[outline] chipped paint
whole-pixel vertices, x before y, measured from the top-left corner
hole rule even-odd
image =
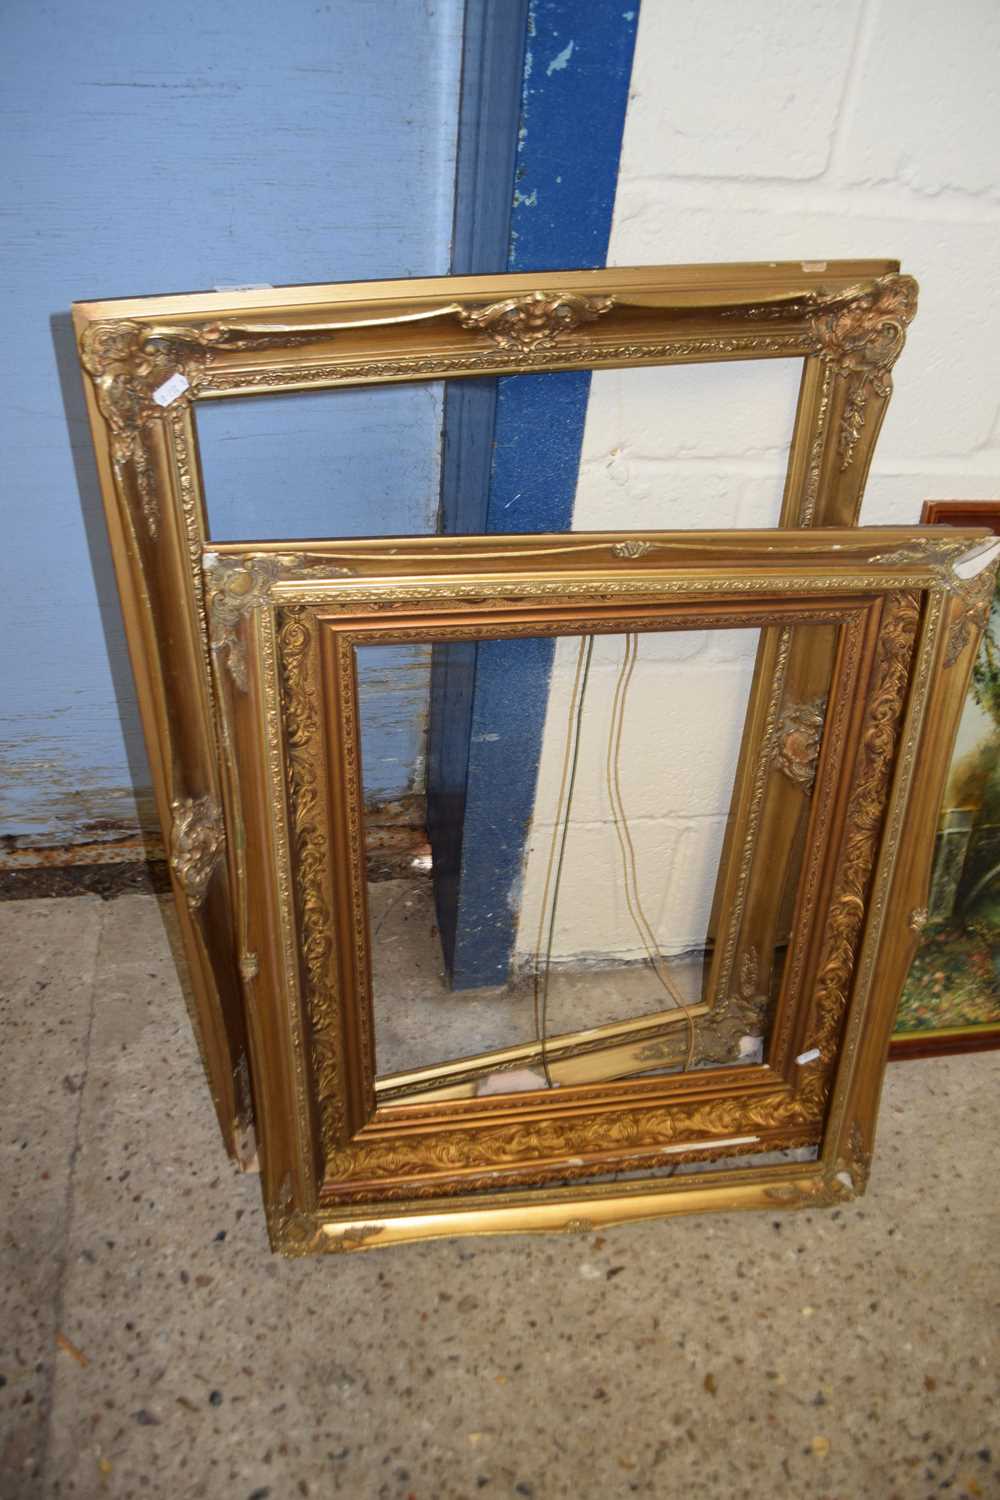
[[[548,65],[546,70],[547,76],[551,77],[556,72],[564,70],[568,65],[573,54],[575,42],[572,39],[566,46]]]
[[[0,870],[35,870],[45,868],[139,863],[164,860],[166,855],[158,832],[147,836],[124,835],[101,842],[83,842],[57,846],[32,844],[20,841],[14,836],[0,838]]]
[[[423,794],[426,783],[426,747],[430,700],[431,646],[360,647],[357,653],[363,775],[366,802],[384,804],[409,794]]]
[[[157,837],[158,824],[151,789],[118,784],[101,775],[99,768],[83,761],[76,743],[65,749],[53,735],[0,742],[0,838],[7,848],[56,847]]]

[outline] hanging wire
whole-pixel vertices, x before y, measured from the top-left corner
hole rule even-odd
[[[694,1022],[690,1009],[663,965],[663,957],[641,902],[636,856],[621,788],[621,750],[628,694],[638,657],[638,638],[633,632],[625,636],[625,648],[613,699],[606,765],[606,783],[623,866],[623,880],[627,909],[644,948],[654,974],[675,1007],[682,1011],[686,1020],[688,1044],[682,1071],[687,1071],[692,1064],[695,1042]]]
[[[542,894],[533,977],[535,1036],[547,1085],[553,1086],[547,1056],[547,1013],[549,984],[557,909],[579,760],[582,720],[595,638],[581,636],[570,699],[561,776]],[[663,959],[641,901],[635,851],[621,788],[621,750],[628,693],[638,656],[638,637],[628,632],[613,698],[606,766],[606,784],[623,866],[623,880],[627,908],[656,978],[676,1008],[683,1012],[687,1027],[687,1054],[681,1071],[687,1071],[692,1064],[695,1044],[694,1018],[688,1005],[664,968]]]
[[[534,1014],[536,1041],[540,1049],[543,1072],[548,1086],[553,1086],[546,1052],[548,992],[558,899],[579,759],[580,733],[585,696],[593,652],[593,636],[580,637],[575,676],[571,695],[560,786],[543,890],[533,976]],[[550,885],[552,889],[552,900],[548,915],[548,929],[543,968],[542,949]]]

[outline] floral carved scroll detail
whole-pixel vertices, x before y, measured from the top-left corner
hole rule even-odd
[[[889,785],[893,769],[909,681],[909,666],[915,643],[920,614],[918,598],[910,593],[888,595],[876,655],[873,686],[859,753],[859,768],[847,810],[845,841],[837,878],[837,893],[831,905],[827,926],[827,937],[816,984],[816,1020],[811,1045],[819,1049],[823,1062],[829,1065],[834,1058],[846,1008]],[[828,1081],[825,1069],[809,1070],[813,1088],[819,1087],[825,1099]]]
[[[109,429],[112,462],[119,487],[125,489],[130,471],[149,535],[155,539],[158,529],[158,501],[154,468],[146,445],[150,427],[160,422],[166,411],[190,400],[214,351],[240,351],[305,342],[305,338],[282,332],[246,328],[236,324],[217,322],[196,326],[145,324],[133,319],[92,323],[83,332],[80,343],[81,362],[93,381],[99,409]]]
[[[826,1206],[851,1200],[866,1191],[871,1167],[872,1153],[866,1144],[860,1128],[856,1120],[852,1125],[844,1147],[834,1160],[825,1162],[816,1176],[807,1181],[783,1185],[777,1184],[765,1190],[767,1198],[779,1206],[791,1208],[807,1206]]]
[[[330,1233],[314,1218],[307,1214],[282,1208],[272,1213],[269,1220],[269,1228],[274,1248],[287,1258],[298,1258],[320,1253],[340,1254],[363,1249],[384,1232],[383,1225],[376,1223],[350,1224],[338,1232]]]
[[[872,560],[877,563],[907,565],[918,560],[932,565],[945,591],[962,601],[962,608],[953,621],[946,640],[944,663],[945,668],[955,665],[973,636],[977,636],[987,625],[996,584],[998,560],[993,560],[970,578],[962,577],[955,565],[970,553],[967,541],[941,540],[929,534],[892,552],[876,555]]]
[[[891,370],[904,346],[907,329],[916,312],[918,287],[914,278],[896,274],[879,277],[868,290],[847,291],[813,314],[809,322],[821,356],[847,384],[846,400],[841,418],[838,443],[841,470],[846,470],[852,462],[865,424],[867,402],[874,397],[888,399],[892,389]]]
[[[951,570],[952,592],[962,598],[962,608],[949,630],[945,647],[944,664],[946,668],[954,666],[973,637],[977,637],[988,623],[996,579],[996,565],[991,565],[971,580],[963,581]]]
[[[644,540],[631,538],[614,544],[611,549],[614,556],[624,559],[631,560],[644,556],[654,549],[654,544]]]
[[[250,555],[223,559],[217,556],[205,565],[210,584],[208,602],[212,650],[223,659],[233,681],[241,691],[247,691],[248,683],[245,647],[240,634],[241,623],[248,614],[268,602],[272,584],[279,579],[302,578],[334,578],[349,575],[353,570],[324,563],[306,566],[302,553]]]
[[[296,875],[296,900],[306,1005],[311,1035],[311,1055],[323,1146],[328,1150],[341,1133],[344,1120],[339,1018],[340,998],[337,988],[331,905],[327,876],[328,817],[317,747],[323,742],[320,720],[320,691],[315,660],[315,627],[307,610],[291,608],[283,611],[278,634],[282,673],[282,691],[287,750],[287,771]]]
[[[745,950],[740,963],[738,986],[724,1000],[713,1005],[710,1011],[696,1023],[696,1040],[693,1062],[728,1060],[738,1055],[740,1041],[745,1037],[760,1037],[764,1034],[770,1003],[769,995],[760,992],[760,963],[758,949],[752,945]]]
[[[838,1170],[847,1173],[852,1179],[855,1192],[862,1193],[867,1189],[872,1159],[872,1151],[866,1144],[859,1125],[856,1120],[851,1127],[846,1151],[837,1161]]]
[[[430,1196],[516,1184],[524,1186],[637,1165],[644,1156],[648,1165],[661,1165],[656,1153],[665,1145],[681,1146],[688,1140],[703,1150],[715,1138],[722,1140],[759,1130],[787,1130],[796,1144],[818,1131],[820,1121],[808,1099],[783,1087],[748,1098],[724,1098],[664,1106],[640,1111],[627,1109],[564,1120],[550,1117],[467,1132],[450,1130],[373,1145],[360,1142],[333,1150],[327,1160],[330,1200],[346,1202],[373,1194],[385,1199]],[[729,1147],[726,1154],[737,1154],[739,1148]]]
[[[204,900],[209,882],[221,855],[225,839],[220,803],[212,795],[196,799],[176,799],[171,803],[172,819],[170,845],[170,862],[172,870],[184,890],[190,907],[195,910]]]
[[[485,333],[502,349],[530,350],[551,344],[561,334],[572,332],[583,323],[592,322],[610,310],[614,304],[613,297],[595,297],[572,293],[550,293],[537,290],[531,293],[473,309],[461,309],[457,315],[464,328]]]
[[[787,705],[782,711],[776,730],[772,750],[773,763],[789,779],[807,793],[811,793],[815,780],[825,719],[826,699],[822,697],[808,702]]]
[[[834,1172],[826,1171],[803,1183],[780,1184],[765,1188],[765,1196],[777,1206],[787,1208],[832,1206],[834,1204],[850,1200],[854,1195],[852,1191]]]

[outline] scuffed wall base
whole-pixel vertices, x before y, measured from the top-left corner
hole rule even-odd
[[[170,892],[170,878],[162,844],[158,834],[146,837],[125,838],[116,843],[82,844],[50,846],[9,847],[14,841],[8,838],[0,849],[0,901],[95,894],[107,899],[130,892]]]
[[[0,901],[96,893],[106,899],[129,892],[167,892],[171,890],[166,854],[158,826],[148,831],[117,828],[109,818],[93,831],[99,835],[94,841],[51,843],[20,835],[0,835]],[[426,798],[411,795],[367,809],[366,838],[369,881],[379,881],[410,877],[416,872],[429,873],[429,847],[426,830]]]

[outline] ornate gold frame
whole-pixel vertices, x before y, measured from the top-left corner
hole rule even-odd
[[[785,527],[852,525],[856,520],[870,460],[892,386],[891,374],[916,307],[916,284],[891,260],[649,268],[315,286],[78,303],[74,315],[105,507],[161,823],[169,846],[184,947],[191,968],[195,1021],[222,1131],[232,1153],[252,1156],[252,1107],[242,986],[250,959],[237,908],[243,857],[239,829],[223,824],[229,761],[216,695],[202,559],[208,537],[194,417],[196,402],[246,395],[420,379],[616,366],[771,358],[801,358],[803,373],[780,522]],[[769,629],[762,643],[757,682],[771,684],[779,674],[808,688],[810,668]],[[762,687],[752,703],[742,765],[753,765],[767,718]],[[742,779],[736,789],[737,807],[752,815],[753,790]]]
[[[983,1024],[910,1031],[899,1028],[899,1016],[891,1042],[889,1056],[891,1061],[971,1051],[1000,1049],[1000,1024]],[[1000,536],[1000,501],[940,500],[925,500],[919,517],[923,524],[946,527],[973,526],[985,527],[995,536]],[[988,627],[992,600],[984,595],[981,606],[984,631]]]
[[[218,546],[205,555],[218,699],[228,752],[227,823],[242,830],[244,861],[237,893],[246,945],[244,973],[259,1118],[264,1195],[273,1245],[289,1254],[351,1249],[438,1234],[567,1228],[695,1209],[830,1203],[864,1189],[893,1011],[925,901],[936,802],[996,561],[976,570],[988,533],[873,529],[805,532],[595,534],[309,543],[292,555],[274,546]],[[808,836],[790,950],[766,1059],[762,1064],[486,1098],[381,1100],[374,1079],[354,646],[365,642],[747,625],[767,626],[791,651],[806,624],[833,624],[838,636],[830,699],[811,797]],[[588,1183],[585,1178],[806,1146],[818,1147],[818,1161],[697,1171],[683,1177]],[[769,771],[781,747],[788,678],[767,685],[768,725],[747,785]],[[728,941],[716,953],[715,1005],[740,1005]],[[752,913],[743,852],[729,872],[724,912]],[[744,819],[749,850],[758,834]]]

